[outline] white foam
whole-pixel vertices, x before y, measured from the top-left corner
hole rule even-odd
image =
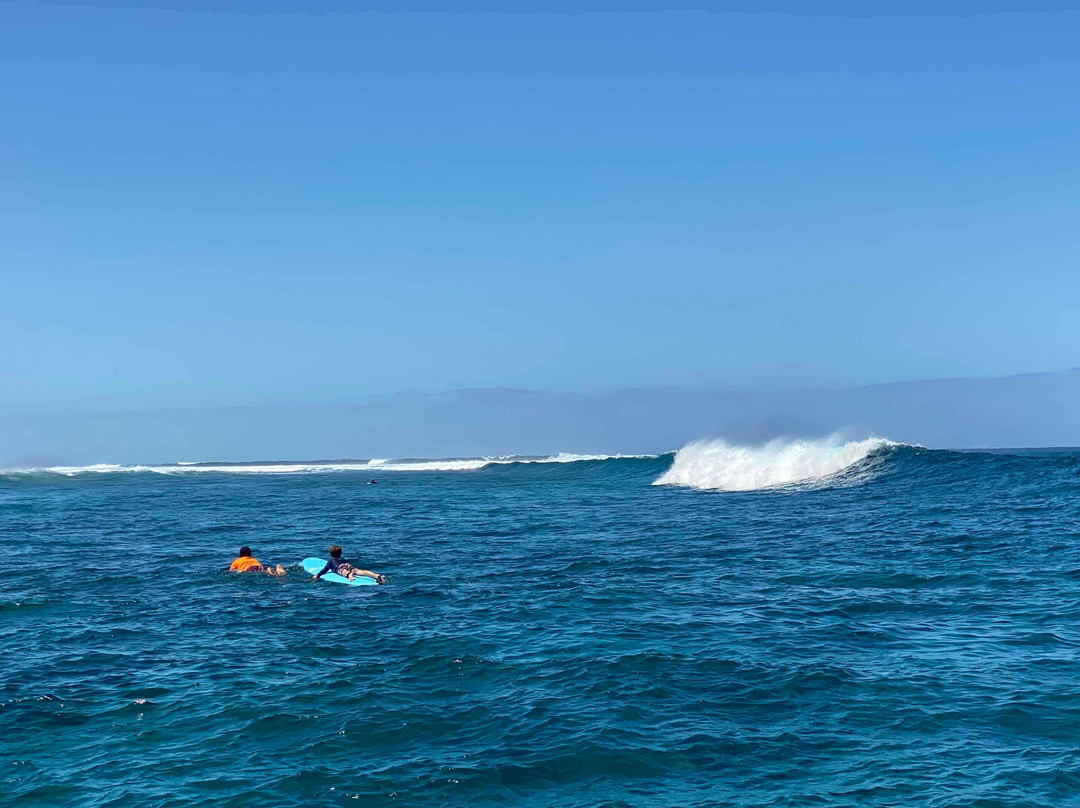
[[[561,452],[556,455],[540,458],[501,458],[491,462],[504,463],[567,463],[593,461],[600,461],[624,459],[646,459],[658,457],[655,455],[631,454],[577,454]]]
[[[126,467],[116,464],[95,464],[86,466],[60,466],[44,468],[18,469],[12,469],[7,471],[10,473],[40,473],[45,472],[66,475],[68,476],[81,473],[107,473],[126,470]]]
[[[260,474],[302,474],[353,471],[457,471],[476,470],[488,464],[486,459],[460,459],[421,461],[393,461],[380,459],[372,461],[314,463],[295,462],[239,464],[202,464],[195,466],[154,466],[132,467],[142,470],[166,474],[215,473]]]
[[[880,437],[846,442],[834,437],[817,440],[793,440],[777,439],[760,446],[734,446],[722,440],[693,442],[677,452],[671,467],[655,481],[653,485],[681,485],[705,490],[746,491],[817,480],[837,473],[862,460],[875,450],[896,444]]]
[[[61,466],[0,470],[4,474],[54,474],[68,476],[90,473],[123,473],[148,472],[171,475],[185,475],[205,473],[266,474],[301,474],[361,471],[417,472],[422,471],[474,471],[494,465],[546,463],[562,463],[629,458],[655,457],[655,455],[592,455],[560,453],[546,457],[502,456],[469,458],[394,460],[381,458],[369,460],[339,462],[205,463],[186,461],[175,464],[146,465],[97,464],[82,466]]]

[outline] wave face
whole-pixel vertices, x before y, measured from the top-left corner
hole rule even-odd
[[[874,452],[899,445],[883,438],[874,438],[845,442],[836,438],[817,440],[774,440],[761,446],[736,446],[721,440],[693,442],[676,453],[672,466],[655,481],[653,485],[680,485],[704,490],[747,491],[819,480],[833,476],[865,460]]]
[[[171,475],[183,475],[212,473],[227,474],[308,474],[342,472],[437,472],[474,471],[495,466],[521,464],[559,464],[613,460],[655,458],[655,455],[636,455],[578,454],[562,452],[551,456],[514,455],[471,458],[426,459],[387,459],[320,461],[267,461],[238,463],[185,461],[173,464],[141,465],[99,464],[80,466],[58,466],[0,470],[0,474],[7,476],[63,476],[72,477],[81,475],[151,473]]]

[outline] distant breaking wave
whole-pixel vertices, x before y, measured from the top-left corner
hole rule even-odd
[[[901,445],[882,438],[843,442],[835,437],[817,440],[791,440],[777,439],[760,446],[736,446],[720,440],[694,442],[676,452],[672,466],[655,481],[653,485],[680,485],[704,490],[745,491],[819,480],[832,476],[859,463],[876,451]]]
[[[662,455],[561,453],[545,456],[515,455],[433,459],[424,458],[297,461],[212,462],[183,461],[170,464],[97,464],[78,466],[57,466],[0,470],[0,475],[8,477],[85,477],[104,475],[151,474],[181,476],[208,474],[262,475],[290,475],[344,473],[375,474],[405,472],[473,472],[496,467],[583,463],[593,461],[651,460],[671,462],[666,471],[652,470],[654,485],[683,486],[702,490],[745,491],[795,484],[835,484],[833,477],[849,470],[869,468],[865,462],[881,450],[903,445],[879,437],[849,442],[833,437],[816,440],[774,440],[761,446],[738,446],[719,440],[693,442],[676,452]]]
[[[654,458],[658,455],[621,455],[560,453],[552,456],[525,456],[517,455],[471,458],[427,459],[383,459],[328,461],[270,461],[235,463],[185,461],[173,464],[141,465],[99,464],[80,466],[59,466],[0,470],[1,475],[50,475],[73,476],[93,474],[153,473],[171,475],[187,475],[203,473],[262,474],[303,474],[345,472],[422,472],[475,471],[493,466],[517,464],[552,464],[610,460]]]

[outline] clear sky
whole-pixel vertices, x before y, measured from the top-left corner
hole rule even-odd
[[[0,13],[0,407],[82,410],[286,402],[349,402],[376,393],[497,386],[592,392],[628,387],[785,389],[947,376],[989,376],[1080,366],[1080,11],[941,14],[941,4],[903,5],[928,16],[846,16],[838,3],[805,13],[497,13],[480,6],[457,13],[341,13],[325,3],[206,4],[4,4]]]

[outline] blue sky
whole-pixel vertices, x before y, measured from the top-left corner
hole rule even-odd
[[[291,402],[342,403],[396,391],[501,386],[592,392],[631,387],[786,389],[948,376],[988,376],[1080,366],[1080,12],[972,13],[844,16],[842,5],[821,6],[828,14],[666,12],[497,14],[478,6],[460,13],[340,13],[333,5],[273,2],[208,13],[209,4],[3,5],[0,9],[0,341],[0,382],[5,409],[105,410]]]

